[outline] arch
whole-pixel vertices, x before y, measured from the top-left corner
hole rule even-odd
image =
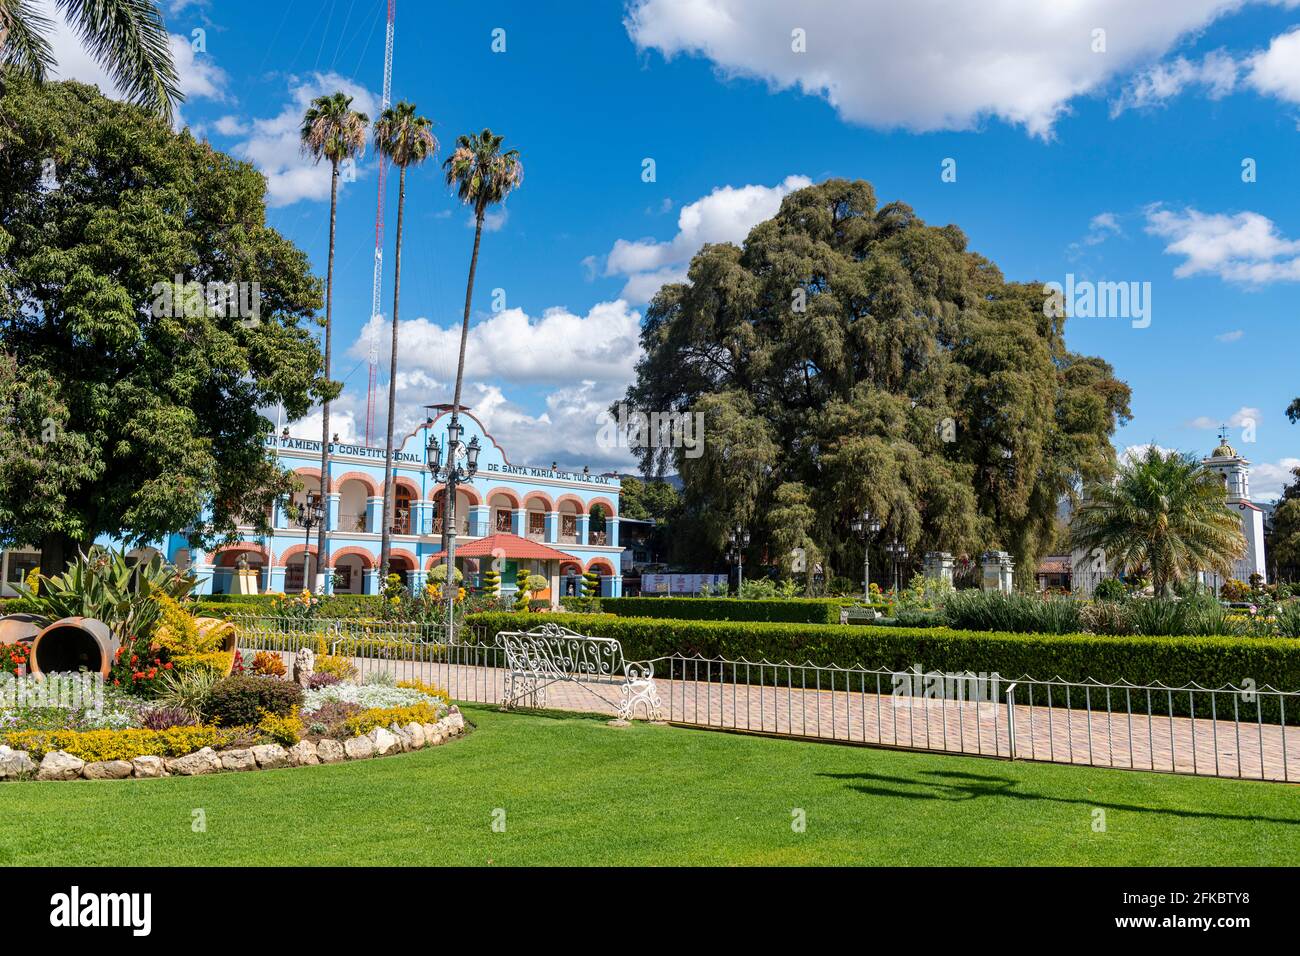
[[[243,552],[252,552],[263,558],[266,563],[272,563],[272,556],[270,550],[264,545],[253,542],[226,545],[217,549],[212,555],[213,564],[218,566],[233,567],[237,560],[237,555]],[[229,564],[223,564],[222,559],[228,556],[234,557]]]
[[[536,499],[541,501],[545,506],[544,511],[549,512],[556,510],[553,499],[548,495],[541,491],[537,490],[531,490],[524,494],[522,507],[527,508],[529,502]]]
[[[316,467],[306,466],[302,466],[292,469],[293,473],[302,477],[309,477],[316,478],[319,482],[320,474],[320,469]]]
[[[591,509],[597,505],[603,506],[606,510],[606,518],[618,518],[618,508],[607,498],[603,497],[599,497],[590,500],[585,504],[584,513],[590,513]]]
[[[559,567],[559,572],[560,576],[564,576],[568,574],[580,575],[583,571],[582,561],[578,559],[561,561]]]
[[[355,556],[361,559],[363,566],[367,569],[371,569],[375,567],[377,563],[377,558],[372,552],[365,548],[354,546],[349,546],[338,550],[331,555],[331,560],[335,562],[344,557]]]
[[[478,506],[483,504],[484,500],[480,497],[478,492],[469,484],[458,484],[457,489],[458,495],[463,493],[468,500],[470,506]],[[447,487],[443,484],[438,484],[432,488],[429,494],[429,501],[441,501],[442,497]]]
[[[562,511],[565,504],[574,504],[576,514],[588,514],[588,508],[584,502],[576,495],[567,493],[561,495],[556,499],[554,510]]]
[[[390,548],[390,562],[394,559],[400,559],[409,562],[409,570],[414,570],[420,567],[420,564],[414,553],[407,549],[401,548]]]
[[[279,556],[278,565],[288,565],[291,560],[296,557],[301,558],[304,550],[315,558],[318,550],[317,545],[313,544],[306,546],[302,544],[294,544],[285,549]]]
[[[418,484],[409,477],[398,475],[394,475],[394,489],[405,489],[409,490],[414,501],[419,501],[423,500]]]
[[[340,490],[342,485],[348,481],[355,480],[361,482],[367,487],[369,497],[378,497],[381,493],[378,482],[366,473],[358,471],[350,471],[332,480],[334,487]]]
[[[504,496],[510,499],[512,503],[512,508],[518,510],[521,506],[521,500],[518,493],[507,487],[500,486],[493,489],[485,495],[484,501],[491,505],[492,498],[499,494]]]
[[[601,557],[595,557],[588,561],[584,571],[600,570],[601,566],[605,569],[600,573],[611,576],[616,575],[612,564],[607,558]]]

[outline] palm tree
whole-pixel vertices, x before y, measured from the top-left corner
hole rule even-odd
[[[503,202],[511,191],[522,183],[523,169],[518,150],[500,151],[504,139],[485,128],[481,133],[458,136],[454,152],[443,163],[448,185],[455,186],[461,202],[473,207],[475,220],[475,234],[468,276],[452,410],[453,420],[458,415],[462,392],[465,357],[474,283],[485,214],[489,207]],[[448,500],[445,510],[443,535],[444,549],[451,561],[453,543],[451,526],[454,521],[454,500]]]
[[[337,202],[340,164],[345,160],[360,156],[364,151],[369,118],[365,114],[351,109],[352,97],[336,91],[333,95],[316,97],[304,116],[300,133],[302,150],[319,162],[322,157],[329,160],[332,168],[324,350],[324,376],[328,384],[331,368],[332,338],[332,293],[335,251]],[[328,503],[329,490],[330,400],[333,396],[327,385],[323,407],[321,466],[321,501]],[[317,570],[319,574],[324,568],[328,520],[321,522],[318,535]]]
[[[394,296],[385,454],[384,498],[381,537],[381,580],[387,577],[391,543],[391,527],[394,509],[393,448],[399,317],[402,240],[406,175],[408,166],[420,164],[437,152],[438,143],[431,130],[432,120],[416,114],[416,106],[401,100],[395,106],[385,110],[375,124],[374,139],[376,149],[399,169],[399,193],[396,234]]]
[[[459,410],[462,388],[466,346],[474,282],[484,220],[488,207],[504,201],[510,192],[522,182],[523,169],[517,149],[500,152],[503,139],[485,128],[481,133],[458,136],[455,152],[444,162],[447,184],[456,187],[459,198],[474,209],[475,234],[467,285],[452,414]]]
[[[1129,456],[1121,464],[1114,480],[1090,484],[1085,499],[1071,521],[1071,546],[1086,553],[1104,549],[1109,561],[1123,570],[1149,568],[1156,595],[1171,595],[1174,584],[1201,570],[1213,570],[1228,577],[1233,561],[1245,554],[1246,544],[1239,519],[1228,506],[1223,479],[1191,456],[1176,452],[1164,452],[1152,446],[1141,456]]]
[[[95,60],[109,72],[128,100],[171,122],[174,104],[183,98],[170,51],[168,33],[156,4],[147,0],[56,0],[57,6],[88,47]],[[0,68],[10,68],[17,74],[43,82],[48,71],[56,67],[48,36],[53,32],[55,22],[40,13],[31,0],[0,0]]]

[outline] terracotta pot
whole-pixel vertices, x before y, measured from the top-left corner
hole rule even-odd
[[[41,618],[28,614],[14,614],[0,618],[0,645],[4,645],[16,643],[30,643],[42,628]]]
[[[203,617],[195,618],[195,623],[201,637],[207,638],[214,634],[220,635],[221,641],[218,649],[224,652],[233,652],[236,648],[238,640],[237,628],[233,622],[221,618]]]
[[[84,667],[88,671],[99,671],[104,677],[108,676],[120,640],[103,621],[84,617],[68,617],[57,621],[40,631],[33,640],[28,667],[31,674],[38,679],[45,673],[60,672],[75,672]]]

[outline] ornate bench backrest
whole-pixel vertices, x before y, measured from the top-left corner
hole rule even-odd
[[[621,643],[615,639],[586,636],[549,622],[527,631],[501,631],[496,636],[496,643],[504,649],[507,665],[511,670],[530,674],[567,677],[578,680],[620,677],[626,671]]]

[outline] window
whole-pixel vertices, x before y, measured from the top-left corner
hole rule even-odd
[[[545,536],[545,514],[541,512],[528,512],[528,537],[541,538]]]

